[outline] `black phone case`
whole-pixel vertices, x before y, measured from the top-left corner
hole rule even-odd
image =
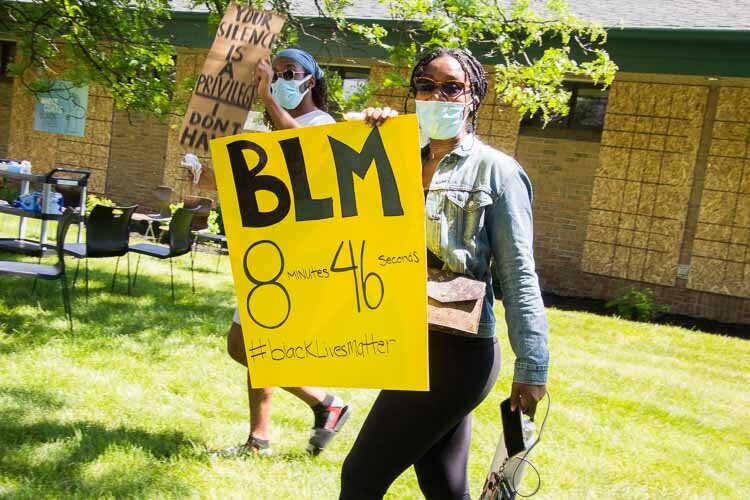
[[[520,407],[517,407],[515,411],[511,411],[510,397],[501,403],[501,414],[503,429],[503,434],[508,456],[511,457],[526,450],[526,446],[524,440],[522,424],[522,413]]]

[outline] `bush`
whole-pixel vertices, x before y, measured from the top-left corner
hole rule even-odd
[[[618,317],[625,319],[648,322],[651,321],[659,315],[669,311],[668,306],[658,304],[655,299],[653,291],[649,288],[641,290],[631,287],[629,287],[623,294],[616,298],[607,302],[604,306],[609,309],[614,308]]]
[[[5,200],[9,203],[13,203],[18,197],[20,193],[20,187],[15,183],[6,182],[0,186],[0,200]]]
[[[96,205],[111,206],[115,206],[115,203],[111,200],[107,198],[103,197],[99,197],[95,195],[89,194],[88,193],[86,201],[86,214],[90,213]]]
[[[223,235],[225,234],[222,216],[220,207],[218,207],[211,211],[208,218],[208,228],[209,232],[215,234]]]

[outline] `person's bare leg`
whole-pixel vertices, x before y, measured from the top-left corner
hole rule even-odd
[[[327,445],[350,416],[349,408],[338,398],[317,387],[285,387],[284,389],[307,404],[313,412],[315,419],[312,435],[309,442],[308,451],[316,455]],[[250,437],[265,441],[267,446],[269,431],[273,389],[269,388],[252,389],[250,376],[248,372],[248,396],[250,412]],[[241,326],[233,322],[230,328],[227,339],[228,351],[231,357],[243,366],[247,366],[247,358]]]
[[[300,399],[311,407],[313,407],[323,402],[326,396],[326,392],[320,388],[316,387],[283,387],[283,389]]]
[[[249,410],[250,428],[250,436],[265,440],[269,440],[269,432],[273,390],[272,388],[252,388],[249,372],[247,381],[248,391]],[[228,333],[227,341],[228,353],[233,359],[244,366],[247,366],[246,353],[242,333],[241,326],[233,322]]]

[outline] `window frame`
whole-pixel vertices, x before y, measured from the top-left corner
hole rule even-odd
[[[7,40],[0,40],[0,79],[8,79],[12,78],[8,74],[8,66],[15,59],[16,43],[15,41]]]
[[[605,89],[600,85],[596,85],[592,82],[565,82],[565,87],[572,93],[569,102],[570,112],[558,121],[549,123],[544,127],[540,121],[540,113],[525,117],[521,121],[519,128],[519,135],[523,135],[591,141],[600,141],[604,126],[604,121],[607,112],[609,93],[609,88]],[[578,125],[575,120],[579,99],[579,93],[581,89],[603,91],[606,101],[600,127],[587,127]]]

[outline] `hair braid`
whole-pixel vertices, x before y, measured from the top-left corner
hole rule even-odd
[[[461,66],[467,77],[470,87],[470,93],[473,103],[473,107],[470,114],[471,122],[471,128],[468,132],[472,132],[476,130],[476,122],[479,108],[485,97],[487,92],[488,85],[484,69],[480,62],[467,49],[455,48],[440,48],[422,57],[415,66],[410,77],[410,88],[404,103],[404,109],[406,112],[406,101],[409,97],[417,95],[414,84],[414,78],[422,75],[426,66],[435,59],[446,56],[451,57],[457,61]]]
[[[323,111],[328,111],[328,98],[327,85],[325,77],[315,80],[315,85],[311,90],[312,98],[313,102],[317,108]]]

